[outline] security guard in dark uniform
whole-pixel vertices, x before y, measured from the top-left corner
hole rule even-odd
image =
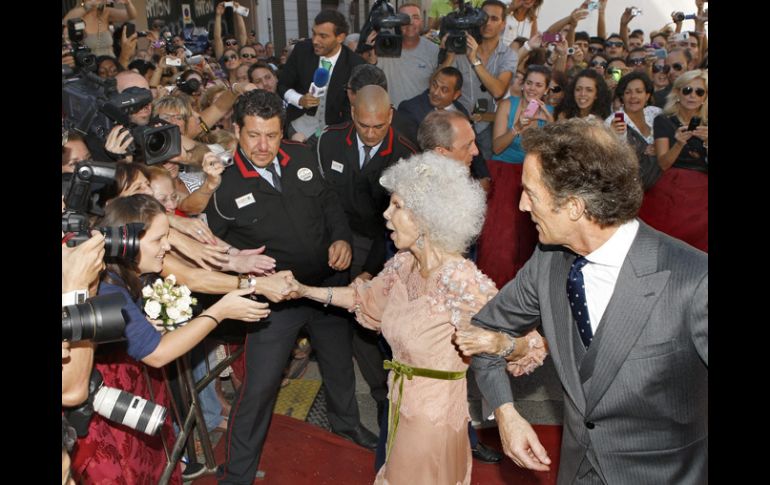
[[[402,158],[407,158],[417,152],[417,148],[401,134],[391,126],[393,111],[387,91],[376,85],[366,85],[358,90],[351,109],[353,121],[328,127],[321,135],[317,146],[318,158],[324,177],[334,191],[338,194],[353,233],[353,262],[351,266],[351,277],[371,278],[379,273],[384,265],[386,253],[386,231],[383,213],[387,208],[390,197],[388,191],[381,186],[379,180],[384,170]],[[354,328],[353,351],[363,375],[378,406],[378,410],[383,409],[387,399],[387,373],[383,368],[383,354],[379,348],[377,334],[356,324]]]
[[[315,154],[303,144],[282,141],[282,127],[285,115],[280,98],[275,94],[255,89],[241,96],[233,107],[239,144],[234,156],[234,165],[224,171],[220,187],[212,197],[205,211],[211,230],[219,237],[238,249],[265,246],[265,253],[276,260],[276,271],[291,270],[299,281],[325,286],[346,285],[349,279],[347,271],[351,258],[351,233],[343,210],[334,191],[330,190],[319,172]],[[283,370],[300,328],[306,326],[317,356],[326,391],[328,419],[334,432],[370,449],[376,447],[377,437],[361,426],[356,399],[351,346],[351,328],[344,312],[338,313],[317,303],[299,300],[271,304],[271,315],[247,334],[245,346],[246,376],[232,408],[228,426],[225,464],[218,471],[219,484],[251,484],[254,479],[279,388]]]

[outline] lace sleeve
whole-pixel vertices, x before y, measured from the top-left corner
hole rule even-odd
[[[450,321],[455,327],[460,328],[469,325],[472,318],[497,292],[494,282],[476,268],[472,261],[464,260],[457,263],[449,265],[442,271],[435,289],[431,297],[431,304],[433,311],[439,312],[448,311],[450,315]]]
[[[397,255],[386,263],[382,271],[375,277],[371,280],[367,281],[356,280],[351,285],[355,292],[355,305],[348,310],[355,313],[356,319],[362,326],[375,330],[379,330],[381,323],[381,318],[387,303],[390,291],[397,277],[397,270],[400,266],[401,262],[401,258]]]

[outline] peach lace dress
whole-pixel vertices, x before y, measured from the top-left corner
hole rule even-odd
[[[425,280],[416,269],[414,257],[408,252],[400,252],[386,264],[382,272],[370,281],[353,283],[356,293],[356,317],[363,326],[382,332],[392,349],[394,359],[410,366],[447,371],[465,371],[468,367],[451,340],[456,329],[470,324],[470,318],[497,293],[494,283],[479,271],[470,260],[448,261]],[[467,428],[469,417],[466,389],[466,379],[444,380],[415,376],[410,380],[404,379],[400,418],[391,453],[386,464],[381,468],[374,484],[400,485],[404,484],[439,485],[470,484],[472,460]],[[398,387],[390,392],[394,404],[398,398]],[[389,387],[393,388],[393,372],[390,372]]]

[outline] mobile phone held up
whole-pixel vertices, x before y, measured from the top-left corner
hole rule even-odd
[[[477,114],[483,114],[488,112],[489,111],[489,107],[488,100],[483,98],[477,100],[474,108],[473,112]]]
[[[531,100],[527,106],[523,114],[523,116],[529,119],[535,118],[534,117],[538,110],[540,106],[535,100]]]
[[[701,122],[701,118],[697,116],[693,116],[690,120],[688,127],[688,131],[693,131],[699,126]]]
[[[554,33],[544,32],[542,35],[542,42],[545,43],[556,43],[561,42],[562,38],[561,34],[559,33]]]
[[[614,115],[614,120],[617,122],[625,122],[624,117],[624,113],[622,112],[615,112]]]

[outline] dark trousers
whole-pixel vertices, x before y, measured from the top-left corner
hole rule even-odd
[[[225,463],[218,473],[219,484],[251,484],[254,480],[265,439],[271,419],[285,365],[301,328],[306,328],[318,361],[326,392],[328,418],[333,430],[345,432],[351,430],[359,424],[360,420],[355,394],[355,380],[352,360],[351,337],[352,330],[345,311],[302,300],[270,305],[272,312],[268,318],[253,325],[254,329],[247,334],[245,346],[245,374],[243,384],[232,406],[225,445],[226,453]],[[338,274],[323,282],[322,286],[341,286],[346,275]]]
[[[365,328],[353,320],[353,352],[362,374],[369,387],[372,398],[377,402],[386,401],[388,392],[387,385],[387,372],[383,367],[384,356],[379,345],[380,336],[376,331]],[[384,244],[383,240],[375,241],[353,232],[353,255],[350,269],[351,279],[360,274],[373,243]]]

